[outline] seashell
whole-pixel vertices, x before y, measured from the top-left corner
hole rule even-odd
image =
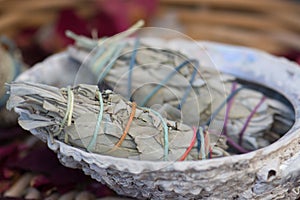
[[[82,169],[86,174],[99,181],[106,184],[119,194],[142,199],[199,199],[204,198],[225,199],[272,199],[276,198],[293,199],[299,198],[300,163],[300,93],[299,88],[300,80],[294,77],[300,77],[300,70],[297,65],[284,59],[280,59],[263,52],[247,48],[208,42],[199,42],[200,45],[205,47],[213,60],[221,71],[247,81],[256,83],[273,90],[282,95],[289,101],[293,108],[295,121],[291,128],[277,141],[270,145],[249,153],[207,160],[179,162],[153,161],[146,161],[126,159],[90,153],[56,140],[53,144],[49,137],[35,128],[29,131],[47,143],[48,147],[56,152],[62,164],[68,167]],[[77,71],[80,66],[74,62],[67,65],[61,65],[62,59],[68,58],[68,54],[64,52],[51,57],[22,74],[16,81],[27,81],[43,83],[62,87],[72,84]],[[234,52],[236,57],[234,65],[226,55],[226,51]],[[180,46],[176,48],[190,49],[190,43],[180,41]],[[164,45],[176,46],[177,41],[173,40]],[[246,59],[245,55],[251,55],[251,61]],[[295,76],[290,77],[291,71]],[[60,74],[64,74],[63,79]]]

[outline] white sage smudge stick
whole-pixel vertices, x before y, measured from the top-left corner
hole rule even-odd
[[[19,123],[24,129],[28,130],[35,129],[59,140],[90,152],[119,157],[143,160],[166,160],[173,161],[180,160],[190,146],[196,132],[189,126],[181,123],[168,120],[164,118],[157,112],[148,108],[138,107],[134,102],[130,102],[121,96],[108,90],[101,93],[96,85],[86,85],[82,84],[72,88],[58,88],[46,85],[34,83],[16,83],[8,84],[8,89],[10,96],[7,106],[8,109],[18,109],[21,113],[19,119]],[[194,142],[188,154],[184,159],[191,160],[196,160],[204,157],[211,153],[210,157],[216,157],[228,155],[225,151],[227,147],[225,138],[211,134],[203,133],[206,140],[210,140],[214,145],[210,152],[203,150],[206,152],[198,152],[197,147],[198,143]],[[204,146],[204,138],[202,142]]]
[[[206,125],[214,111],[212,108],[220,105],[224,102],[225,96],[233,92],[232,88],[236,81],[234,77],[226,74],[221,74],[213,68],[203,66],[196,60],[191,60],[181,53],[173,50],[152,48],[136,40],[134,43],[124,40],[122,42],[128,45],[116,54],[120,57],[114,58],[108,63],[106,59],[112,58],[103,53],[107,46],[99,46],[91,52],[74,47],[69,48],[69,55],[82,63],[82,66],[90,68],[93,73],[99,77],[100,84],[104,83],[121,95],[136,102],[140,106],[150,107],[154,105],[160,105],[160,111],[166,113],[166,118],[175,121],[181,120],[186,124],[191,126],[197,124]],[[228,104],[229,110],[225,104],[215,117],[215,123],[219,124],[223,124],[225,119],[226,123],[224,129],[229,137],[236,143],[243,144],[243,147],[249,150],[254,150],[268,145],[276,139],[268,137],[270,130],[281,133],[284,133],[293,122],[291,115],[292,110],[279,101],[269,98],[264,97],[262,93],[246,88],[240,89],[242,84],[236,84],[235,87],[239,91],[234,95],[232,106]],[[280,137],[278,133],[276,140]],[[109,54],[113,55],[113,51]],[[109,47],[110,50],[114,47]]]

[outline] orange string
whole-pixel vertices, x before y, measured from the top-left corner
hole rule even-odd
[[[132,122],[135,115],[136,109],[137,104],[134,101],[132,104],[132,108],[129,120],[128,121],[124,131],[123,134],[120,139],[115,145],[114,149],[120,146],[121,146],[122,143],[126,137],[128,132],[130,128],[130,126]]]
[[[196,141],[197,130],[196,127],[193,127],[194,134],[192,140],[192,141],[189,147],[188,148],[179,160],[180,161],[181,161],[185,160],[188,155],[193,147]]]

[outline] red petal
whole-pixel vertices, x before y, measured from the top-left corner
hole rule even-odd
[[[38,175],[36,176],[32,179],[30,183],[31,187],[35,187],[36,188],[48,185],[52,182],[45,176],[43,175]]]
[[[12,182],[10,181],[0,181],[0,194],[4,192],[9,189],[12,184]]]

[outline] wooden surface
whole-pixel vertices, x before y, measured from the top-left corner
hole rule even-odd
[[[209,40],[233,44],[243,45],[258,48],[273,53],[278,53],[293,49],[300,50],[300,3],[291,1],[269,0],[254,1],[240,0],[160,0],[159,19],[170,13],[175,13],[177,22],[182,25],[184,33],[194,39],[203,40]]]
[[[292,49],[300,50],[300,4],[294,1],[284,0],[262,0],[258,1],[236,0],[160,0],[157,11],[156,20],[161,21],[164,17],[170,13],[176,13],[176,22],[184,28],[179,30],[179,27],[171,27],[177,30],[182,31],[186,34],[194,39],[201,40],[210,40],[214,41],[248,46],[257,48],[268,51],[272,53],[280,53]],[[0,0],[0,34],[4,34],[11,36],[15,35],[24,28],[31,27],[36,28],[55,21],[60,10],[70,8],[74,9],[82,16],[87,18],[96,12],[93,6],[93,1],[75,0],[59,0],[43,1],[29,0],[25,1],[15,0]]]

